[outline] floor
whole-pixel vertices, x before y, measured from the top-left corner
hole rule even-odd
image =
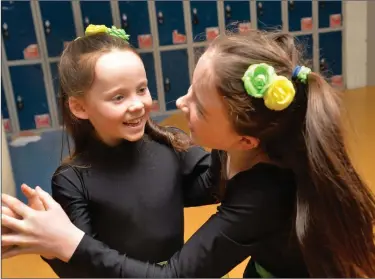
[[[375,87],[352,90],[345,93],[345,102],[348,113],[347,128],[353,129],[347,133],[349,150],[355,165],[373,190],[375,190],[375,173],[371,164],[375,158],[375,150],[371,147],[375,140],[375,126],[373,122],[375,118]],[[49,191],[50,189],[49,181],[53,172],[59,164],[61,149],[61,132],[47,132],[42,135],[42,141],[31,143],[24,147],[9,147],[17,185],[26,182],[33,186],[38,185]],[[2,261],[2,277],[7,278],[55,278],[56,276],[50,268],[36,255],[25,255]],[[185,226],[186,230],[185,237],[187,239],[207,220],[209,216],[215,212],[216,206],[207,206],[198,208],[190,208],[185,210]],[[177,114],[164,119],[161,123],[167,125],[171,125],[176,126],[186,131],[188,130],[186,123],[182,116]],[[232,278],[241,278],[247,261],[247,259],[228,274]],[[64,149],[64,155],[68,151]]]

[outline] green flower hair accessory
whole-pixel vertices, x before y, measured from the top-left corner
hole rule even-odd
[[[264,63],[259,64],[254,64],[249,67],[242,78],[247,93],[251,96],[257,98],[262,98],[269,87],[273,81],[276,75],[273,67]]]
[[[284,76],[278,76],[275,72],[273,67],[264,63],[259,64],[255,64],[251,65],[245,73],[242,79],[243,80],[245,89],[248,94],[249,95],[255,98],[263,98],[265,106],[271,110],[279,111],[283,110],[289,106],[294,99],[295,95],[295,90],[292,82]]]
[[[128,42],[130,35],[126,34],[125,30],[123,29],[119,29],[114,26],[111,27],[113,28],[109,28],[104,25],[95,25],[91,24],[86,28],[85,33],[85,35],[88,36],[97,34],[102,33],[106,33],[113,36],[118,37]]]

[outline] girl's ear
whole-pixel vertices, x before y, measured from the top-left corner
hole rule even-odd
[[[70,110],[73,115],[79,119],[88,119],[88,115],[86,110],[85,107],[84,100],[81,98],[73,97],[69,97],[68,102]]]
[[[258,138],[247,136],[242,136],[239,142],[239,146],[241,150],[249,150],[254,149],[258,147],[260,142]]]

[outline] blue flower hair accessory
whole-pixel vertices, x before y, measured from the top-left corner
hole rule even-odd
[[[307,78],[310,73],[311,73],[311,69],[307,67],[303,66],[296,66],[294,69],[292,74],[292,78],[296,78],[298,80],[302,83],[306,84],[307,82]]]

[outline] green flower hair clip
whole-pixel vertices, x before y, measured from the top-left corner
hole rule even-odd
[[[85,32],[85,36],[88,36],[97,34],[102,33],[106,33],[113,36],[118,37],[128,42],[130,35],[126,34],[125,30],[123,29],[119,29],[114,26],[111,27],[113,28],[109,28],[104,25],[95,25],[91,24],[86,28]],[[79,36],[76,40],[80,38]]]
[[[284,76],[277,75],[273,67],[265,63],[259,64],[254,64],[249,67],[242,78],[246,92],[251,96],[255,98],[263,98],[266,107],[272,110],[279,111],[283,110],[289,106],[293,100],[295,95],[295,90],[293,85],[291,81]]]

